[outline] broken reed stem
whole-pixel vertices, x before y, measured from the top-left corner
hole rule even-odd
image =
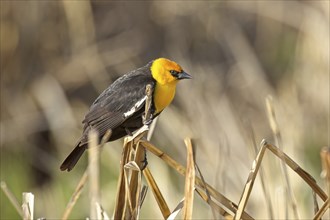
[[[253,185],[255,179],[266,149],[270,150],[273,153],[279,158],[295,172],[309,185],[316,194],[318,194],[323,201],[327,201],[328,197],[324,191],[317,185],[315,180],[311,176],[289,157],[280,149],[270,144],[268,144],[264,139],[261,143],[261,148],[253,164],[247,181],[239,203],[237,212],[235,215],[235,219],[242,219],[242,214],[249,198],[250,193],[252,189]]]
[[[70,215],[73,208],[79,198],[81,193],[84,186],[87,181],[88,173],[89,168],[87,167],[84,173],[79,181],[78,185],[76,186],[75,190],[70,199],[66,207],[61,219],[64,220],[68,219],[69,215]],[[100,151],[102,150],[104,145],[110,138],[112,134],[112,131],[108,129],[102,138],[99,148],[100,146]]]
[[[61,219],[63,220],[67,220],[72,210],[78,199],[79,198],[85,183],[86,183],[87,179],[88,176],[87,171],[85,171],[78,184],[68,204],[67,205],[63,215]]]
[[[213,202],[210,194],[206,186],[206,183],[204,178],[201,172],[197,163],[196,161],[195,164],[195,168],[199,175],[201,179],[203,186],[204,190],[205,188],[206,200],[204,198],[204,202],[205,201],[210,205],[212,213],[214,219],[218,219],[217,218],[214,207],[210,204]]]
[[[191,139],[187,138],[184,141],[187,148],[187,162],[185,180],[185,197],[183,211],[183,219],[192,219],[193,207],[194,196],[194,192],[195,186],[194,187],[195,179],[195,169],[194,156],[194,152],[192,144]]]
[[[263,167],[261,166],[259,169],[259,173],[261,184],[262,189],[266,202],[269,218],[270,219],[274,219],[273,209],[271,197],[268,186],[266,183],[266,181]],[[258,149],[254,131],[253,127],[252,127],[250,122],[246,123],[244,123],[246,126],[245,130],[247,131],[249,139],[251,140],[252,144],[253,157],[251,158],[256,158],[256,157],[258,153]]]
[[[30,192],[23,192],[22,195],[22,201],[23,219],[26,220],[33,220],[34,212],[34,195]]]
[[[248,179],[246,183],[242,194],[240,200],[238,204],[238,208],[236,213],[234,217],[235,220],[237,220],[241,219],[248,200],[256,177],[261,163],[263,157],[266,149],[264,146],[267,144],[264,140],[261,144],[262,146],[259,152],[256,157],[256,158],[253,162]]]
[[[177,171],[180,175],[185,176],[185,172],[186,172],[185,168],[168,155],[163,152],[149,142],[141,139],[140,144],[141,144],[149,151],[160,158],[165,162],[171,167]],[[200,178],[196,177],[195,181],[195,185],[205,190],[205,188],[209,191],[210,195],[215,198],[218,202],[224,206],[234,214],[237,210],[237,205],[228,199],[216,190],[211,186],[208,184],[206,182],[204,187],[203,181]],[[243,216],[241,216],[245,219],[253,219],[252,217],[245,212],[243,212]]]
[[[124,214],[125,200],[124,195],[126,195],[125,181],[124,176],[124,167],[127,162],[128,162],[130,151],[130,147],[128,142],[127,144],[127,138],[125,138],[124,143],[121,161],[120,162],[120,171],[117,189],[117,193],[115,206],[114,211],[114,219],[122,219],[122,217]]]
[[[314,210],[314,214],[316,214],[319,210],[319,208],[317,200],[317,196],[315,192],[313,190],[312,193],[313,200]]]
[[[131,154],[134,150],[134,156],[133,161],[136,167],[130,167],[130,169],[129,170],[127,166],[126,172],[131,171],[131,174],[129,179],[128,176],[125,180],[128,184],[129,182],[129,186],[126,191],[127,191],[129,196],[128,198],[130,203],[130,209],[131,207],[130,213],[127,214],[129,215],[133,215],[129,217],[132,219],[137,219],[139,214],[140,206],[139,199],[140,197],[142,176],[141,169],[144,165],[143,163],[145,155],[145,149],[138,143],[133,145],[132,144]],[[126,216],[124,217],[128,217],[130,216]]]
[[[325,181],[328,191],[328,196],[330,193],[330,148],[328,147],[323,147],[321,150],[320,155],[322,164],[322,168],[321,177],[325,179]]]
[[[89,132],[88,159],[88,174],[89,184],[90,214],[90,218],[93,219],[100,219],[101,217],[99,212],[97,212],[97,205],[95,205],[100,203],[99,176],[99,156],[98,137],[98,133],[94,130],[93,129]]]
[[[140,202],[139,200],[140,208],[141,208],[143,204],[148,191],[148,186],[144,185],[143,184],[140,194],[140,199],[139,197]]]
[[[140,140],[146,133],[149,129],[148,125],[144,125],[144,126],[134,133],[133,136],[129,136],[124,139],[123,151],[121,160],[120,165],[120,173],[118,182],[117,191],[116,202],[114,212],[114,219],[121,219],[125,217],[129,217],[132,213],[127,213],[126,207],[126,196],[122,196],[127,194],[128,193],[129,193],[135,198],[130,192],[127,192],[128,188],[124,187],[126,186],[126,181],[124,171],[125,173],[125,165],[131,161],[130,155],[133,150],[134,152]],[[135,190],[135,192],[139,192],[140,194],[141,186],[140,188]],[[136,184],[135,177],[133,177],[133,183],[134,181]],[[132,187],[136,187],[135,184],[132,183]],[[133,172],[132,176],[136,176]],[[134,207],[138,207],[139,205],[138,204]],[[140,164],[141,160],[137,162]],[[132,181],[131,177],[130,181]],[[141,150],[143,150],[142,147]]]
[[[131,161],[124,165],[124,171],[125,183],[126,191],[125,200],[126,198],[125,216],[122,217],[125,219],[138,219],[140,209],[139,198],[140,198],[141,184],[142,180],[141,171],[138,165],[135,161]],[[135,178],[135,181],[133,178],[133,174],[137,174]]]
[[[170,216],[171,212],[159,188],[150,171],[148,167],[147,167],[143,170],[143,174],[148,184],[152,191],[158,205],[164,218],[165,219],[166,219]]]
[[[0,186],[2,190],[9,200],[17,212],[23,219],[24,215],[21,207],[17,199],[11,191],[7,186],[7,184],[3,181],[1,181]]]
[[[170,220],[172,220],[176,219],[176,218],[178,214],[182,209],[184,205],[184,198],[183,198],[174,209],[170,214],[168,218],[165,219]]]
[[[221,207],[216,203],[212,200],[210,200],[208,195],[204,193],[205,192],[198,188],[196,188],[196,191],[203,200],[209,204],[212,209],[212,213],[214,210],[216,211],[222,216],[226,218],[224,219],[233,219],[233,216],[226,211],[226,210]],[[215,214],[213,212],[214,219],[216,219],[218,218],[215,218]]]
[[[282,145],[282,141],[280,132],[278,124],[276,118],[275,110],[274,109],[273,100],[272,96],[269,95],[266,99],[266,104],[269,122],[271,129],[273,132],[275,141],[275,145],[281,149],[281,153],[283,150]],[[281,165],[281,169],[285,179],[286,184],[285,186],[287,193],[285,194],[287,198],[290,202],[293,210],[294,218],[296,219],[300,219],[299,214],[298,212],[296,200],[294,195],[289,177],[287,168],[284,162],[282,160]],[[286,207],[286,214],[285,218],[288,219],[288,210]],[[282,156],[284,155],[279,155]]]
[[[320,152],[320,155],[322,167],[321,178],[325,179],[325,184],[327,189],[327,193],[329,196],[330,192],[330,148],[328,147],[323,147]],[[330,208],[329,205],[329,197],[325,203],[318,211],[313,218],[319,220],[325,213]],[[330,220],[330,212],[329,210],[328,217]]]
[[[103,208],[99,203],[96,203],[96,207],[97,211],[101,217],[100,219],[105,220],[110,220],[110,219],[108,215]]]
[[[327,210],[328,212],[330,207],[330,202],[329,198],[328,198],[323,205],[318,211],[315,215],[313,219],[316,220],[320,220]]]
[[[322,189],[316,182],[314,178],[308,173],[303,169],[280,149],[273,145],[267,143],[265,147],[269,150],[280,159],[285,162],[286,165],[288,166],[304,180],[320,198],[324,201],[326,201],[328,197],[327,195]]]

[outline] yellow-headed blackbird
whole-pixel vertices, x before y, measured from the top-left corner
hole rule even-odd
[[[188,73],[184,72],[180,65],[170,60],[163,58],[159,58],[150,62],[146,65],[138,69],[132,71],[119,78],[105,90],[101,94],[94,102],[82,122],[84,125],[83,133],[76,146],[61,165],[60,169],[70,171],[76,164],[83,153],[86,149],[88,144],[88,134],[91,129],[96,129],[101,139],[108,129],[112,131],[109,141],[114,141],[138,129],[143,126],[143,121],[142,116],[144,116],[146,96],[146,87],[149,83],[152,88],[152,98],[150,112],[152,120],[162,112],[164,108],[168,106],[174,98],[177,82],[182,79],[190,79],[191,77]]]

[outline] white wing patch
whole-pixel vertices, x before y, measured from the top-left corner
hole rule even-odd
[[[124,118],[126,118],[132,115],[139,109],[140,109],[141,105],[144,104],[145,100],[146,100],[147,96],[144,96],[142,99],[135,103],[135,104],[130,110],[125,113],[124,114]]]

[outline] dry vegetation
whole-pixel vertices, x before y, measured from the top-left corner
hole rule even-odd
[[[1,95],[1,207],[0,219],[35,218],[107,218],[123,216],[133,218],[202,218],[271,218],[330,219],[329,206],[329,138],[329,1],[251,1],[247,2],[157,1],[94,2],[85,1],[1,1]],[[102,148],[91,146],[86,161],[82,160],[72,172],[60,172],[59,165],[73,146],[81,131],[81,121],[90,104],[102,90],[123,73],[143,65],[155,57],[167,57],[180,63],[195,79],[180,84],[173,104],[163,112],[154,128],[144,127],[131,138],[106,144],[102,143]],[[148,167],[140,170],[145,147],[148,152]],[[21,199],[22,192],[30,192],[35,195],[27,194]]]

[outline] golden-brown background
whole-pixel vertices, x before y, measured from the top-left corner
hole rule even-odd
[[[59,165],[72,148],[79,137],[82,129],[81,121],[89,106],[102,90],[120,76],[158,57],[166,57],[179,63],[194,79],[179,82],[176,98],[170,107],[163,112],[158,122],[152,142],[184,165],[186,159],[183,138],[188,136],[196,139],[197,161],[207,181],[231,200],[238,202],[252,163],[251,139],[248,134],[252,126],[258,144],[264,137],[273,144],[274,140],[268,121],[265,105],[265,97],[273,95],[274,105],[285,152],[316,178],[319,184],[324,187],[324,182],[320,177],[321,167],[319,152],[322,147],[328,144],[329,104],[329,1],[122,1],[5,1],[1,0],[1,178],[20,200],[22,191],[35,193],[35,217],[60,218],[66,205],[86,166],[86,158],[82,159],[71,173],[59,172]],[[113,211],[122,140],[106,145],[101,160],[101,174],[102,204],[110,216]],[[184,179],[174,172],[158,159],[149,154],[149,166],[172,210],[183,196]],[[271,199],[276,218],[283,217],[283,207],[288,206],[284,200],[284,183],[278,159],[268,153],[263,164],[266,174],[267,185],[271,191]],[[301,218],[311,218],[313,214],[311,190],[297,175],[289,171]],[[258,178],[246,209],[254,218],[267,218],[266,204]],[[150,191],[141,212],[141,218],[162,218]],[[71,218],[88,218],[88,193],[85,189],[73,212]],[[19,216],[1,191],[1,219],[15,219]],[[195,218],[212,218],[211,210],[196,196],[194,210]]]

